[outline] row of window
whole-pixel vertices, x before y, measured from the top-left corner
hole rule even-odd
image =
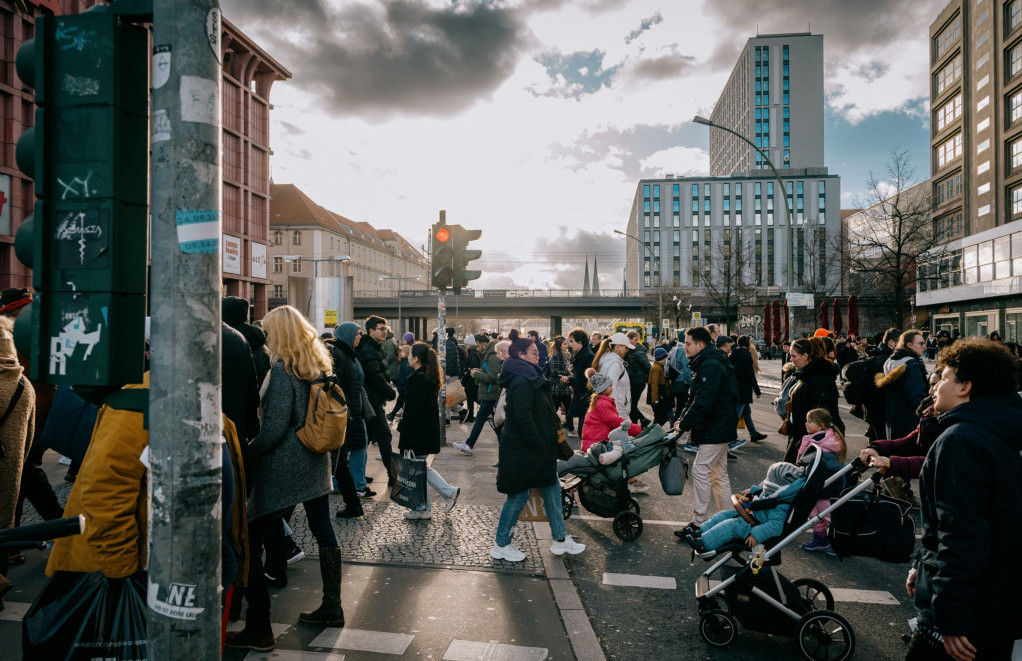
[[[961,38],[962,26],[961,16],[959,13],[934,39],[934,60],[938,59],[948,52],[955,43]]]
[[[934,197],[938,206],[946,202],[962,196],[962,174],[958,173],[939,181],[935,184]]]
[[[921,264],[918,277],[918,291],[927,291],[972,284],[1013,277],[1022,276],[1022,232],[1016,232],[1011,234],[953,251]]]

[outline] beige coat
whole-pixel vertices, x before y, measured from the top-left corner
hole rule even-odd
[[[0,429],[0,445],[4,449],[0,456],[0,529],[11,527],[14,523],[14,514],[20,485],[21,475],[35,429],[35,396],[32,386],[23,375],[23,369],[17,359],[12,339],[7,332],[0,335],[0,416],[6,410],[21,380],[24,384],[20,398]]]

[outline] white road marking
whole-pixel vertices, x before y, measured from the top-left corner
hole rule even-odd
[[[549,654],[549,650],[545,648],[540,648],[461,640],[454,640],[443,657],[443,661],[541,661],[547,658]]]
[[[679,529],[688,524],[689,522],[685,521],[651,520],[643,519],[643,525],[666,525],[678,527]],[[611,522],[613,517],[601,517],[593,515],[579,514],[574,514],[569,518],[572,520],[576,519],[590,521],[598,521]]]
[[[604,572],[603,577],[603,584],[614,586],[667,589],[672,590],[677,588],[677,584],[674,577],[653,576],[613,573]]]
[[[313,647],[362,651],[395,655],[403,655],[414,637],[408,634],[350,629],[346,628],[342,629],[329,628],[309,643],[308,647]]]
[[[274,636],[279,637],[288,631],[292,625],[284,623],[271,623],[271,629]],[[242,618],[229,624],[227,630],[229,632],[241,632],[245,627],[245,622]]]
[[[5,601],[5,606],[4,610],[0,611],[0,620],[13,621],[21,621],[31,606],[31,603],[25,602],[19,602]]]
[[[245,661],[344,661],[345,657],[343,654],[323,653],[276,649],[274,651],[265,653],[252,651],[245,657]]]
[[[850,602],[870,604],[889,605],[900,605],[900,602],[890,592],[858,589],[829,588],[836,602]]]

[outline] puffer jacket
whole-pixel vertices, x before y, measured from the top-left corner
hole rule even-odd
[[[631,385],[647,384],[649,374],[651,367],[650,357],[644,345],[640,344],[628,352],[626,356],[626,367]]]
[[[908,434],[918,425],[919,417],[915,411],[928,393],[927,377],[925,364],[913,353],[900,349],[894,352],[884,363],[883,374],[878,374],[874,377],[876,387],[884,393],[885,401],[886,424],[887,438],[899,438]]]
[[[610,378],[613,387],[612,395],[619,413],[623,417],[628,418],[631,406],[631,389],[629,376],[623,359],[617,354],[612,351],[608,351],[601,357],[598,371]]]
[[[921,548],[917,551],[917,581],[914,601],[922,620],[935,626],[942,635],[968,636],[970,640],[1005,641],[1022,639],[1022,618],[1018,617],[1018,596],[1022,591],[1022,574],[1014,569],[1022,543],[1022,528],[1018,511],[1022,496],[1022,435],[1016,422],[1022,419],[1022,401],[1016,392],[973,399],[938,416],[945,429],[929,450],[920,475],[920,497],[922,520]]]
[[[597,401],[593,407],[586,415],[582,432],[582,440],[581,447],[582,451],[586,451],[595,443],[607,440],[611,431],[619,429],[622,423],[629,419],[619,415],[614,401],[611,397],[602,394],[597,396]],[[638,436],[643,429],[639,424],[631,423],[628,430],[628,435],[632,437]]]
[[[840,416],[836,380],[839,373],[839,367],[825,358],[819,358],[810,362],[801,370],[795,373],[796,381],[790,392],[791,409],[788,424],[789,441],[784,457],[784,461],[795,464],[798,448],[802,439],[806,434],[806,416],[809,411],[816,408],[824,408],[830,413],[834,426],[844,434],[845,426]]]
[[[713,346],[708,346],[688,362],[693,374],[688,401],[679,423],[680,431],[691,431],[691,443],[696,445],[729,443],[737,439],[737,416],[736,406],[738,399],[731,365],[727,356]]]
[[[363,379],[362,371],[354,350],[347,342],[337,339],[328,339],[324,342],[331,355],[334,373],[344,393],[348,409],[348,418],[345,437],[345,447],[352,450],[364,449],[367,445],[366,431],[363,420],[364,416],[362,408],[363,401],[361,394]]]
[[[229,296],[222,299],[222,321],[241,333],[248,342],[252,352],[252,356],[255,366],[257,387],[261,385],[270,367],[269,351],[266,347],[266,337],[261,329],[247,322],[249,315],[250,304],[246,298]]]
[[[357,355],[364,372],[364,385],[370,401],[374,406],[396,399],[396,391],[391,383],[389,366],[381,344],[373,339],[368,335],[363,335],[357,347]]]
[[[533,488],[554,485],[558,479],[556,467],[558,436],[560,421],[553,404],[548,385],[539,368],[520,358],[509,358],[504,361],[499,379],[500,386],[506,389],[505,422],[499,438],[499,458],[497,480],[497,489],[499,493],[512,494]]]
[[[411,450],[420,456],[440,453],[440,436],[438,395],[438,388],[436,382],[430,383],[423,368],[419,368],[412,373],[406,385],[404,411],[398,427],[400,437],[398,446],[400,450]]]
[[[477,397],[478,401],[491,401],[495,402],[499,399],[500,389],[498,382],[501,370],[501,364],[496,354],[495,347],[496,342],[491,342],[483,352],[480,360],[481,364],[480,371],[475,374],[474,378],[478,385]]]

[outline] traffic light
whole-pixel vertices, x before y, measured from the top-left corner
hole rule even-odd
[[[453,239],[453,248],[454,252],[453,265],[452,288],[455,294],[460,294],[462,288],[467,286],[470,280],[478,279],[481,275],[481,271],[471,270],[465,270],[469,262],[482,256],[481,250],[467,250],[468,242],[481,238],[481,230],[468,230],[459,225],[448,226]]]
[[[432,226],[431,236],[432,240],[432,249],[431,264],[432,268],[431,279],[431,285],[443,290],[451,286],[453,275],[454,252],[453,237],[445,221],[442,220]]]
[[[16,256],[33,270],[34,302],[19,316],[31,315],[31,325],[21,318],[16,326],[16,341],[30,360],[30,375],[36,381],[82,385],[118,385],[141,380],[143,366],[147,247],[148,137],[148,36],[145,29],[123,22],[105,5],[77,15],[37,17],[34,36],[17,51],[17,73],[24,83],[35,88],[36,109],[35,126],[23,134],[15,151],[19,167],[34,179],[36,200],[33,215],[22,222],[15,240]]]

